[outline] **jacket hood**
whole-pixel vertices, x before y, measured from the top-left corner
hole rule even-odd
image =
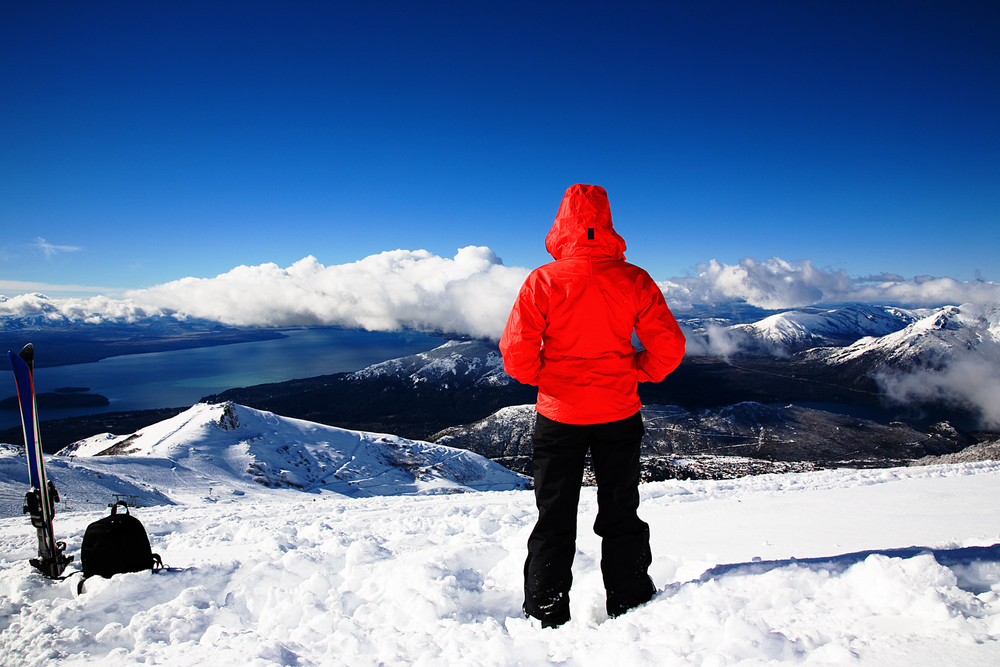
[[[626,241],[613,230],[609,200],[605,189],[596,185],[574,184],[566,190],[553,224],[546,238],[546,249],[556,260],[569,257],[608,257],[625,260]]]

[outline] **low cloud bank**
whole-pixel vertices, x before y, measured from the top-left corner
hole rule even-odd
[[[127,299],[114,299],[104,296],[85,298],[51,298],[39,293],[31,293],[9,298],[0,295],[0,329],[4,328],[4,320],[16,318],[29,325],[58,326],[73,323],[100,324],[110,322],[129,323],[167,314],[157,308],[143,305]]]
[[[461,248],[453,258],[444,258],[423,250],[395,250],[367,257],[352,264],[324,266],[311,255],[284,269],[272,263],[255,266],[241,266],[211,279],[184,278],[147,289],[126,292],[124,300],[104,297],[52,299],[37,293],[0,299],[0,327],[4,318],[16,318],[40,325],[57,326],[72,323],[130,323],[157,316],[204,319],[235,326],[298,326],[321,325],[389,331],[407,328],[498,339],[518,290],[529,272],[521,267],[508,267],[487,247]]]
[[[351,264],[324,266],[311,255],[284,269],[274,264],[237,268],[211,279],[186,278],[147,289],[125,293],[129,300],[157,310],[239,326],[333,325],[386,331],[407,328],[426,331],[443,331],[479,337],[499,338],[507,316],[527,271],[518,267],[506,267],[490,248],[470,246],[459,250],[452,260],[423,251],[393,250],[369,257]]]
[[[780,346],[753,338],[741,330],[710,323],[704,326],[703,331],[697,332],[691,330],[682,324],[681,327],[686,339],[686,346],[685,355],[689,357],[697,357],[708,356],[726,359],[739,354],[763,354],[778,357],[786,357],[788,352]]]
[[[953,360],[939,370],[917,370],[907,373],[883,373],[876,377],[880,387],[890,401],[900,405],[929,404],[945,404],[972,410],[979,415],[982,427],[986,429],[1000,429],[1000,372],[996,360],[991,364],[970,355]]]
[[[691,309],[695,304],[712,305],[741,302],[765,309],[774,310],[802,307],[826,303],[863,303],[903,305],[916,307],[966,303],[1000,303],[1000,284],[980,281],[960,282],[953,279],[922,276],[908,280],[893,274],[852,278],[845,271],[818,269],[808,261],[790,262],[777,258],[762,262],[747,257],[733,266],[714,260],[697,268],[698,272],[695,276],[669,279],[658,283],[671,307],[681,311]]]
[[[506,267],[490,248],[470,246],[459,250],[453,258],[440,257],[424,250],[392,250],[349,264],[325,266],[311,255],[284,269],[274,264],[237,267],[215,278],[185,278],[142,290],[126,291],[124,300],[105,297],[51,299],[36,293],[0,300],[0,319],[28,317],[51,325],[61,322],[131,322],[158,315],[199,318],[237,326],[281,326],[328,325],[380,330],[416,329],[498,339],[519,288],[529,271],[523,267]],[[775,258],[762,263],[749,258],[731,266],[714,260],[700,267],[697,275],[658,282],[672,308],[681,313],[697,304],[712,305],[741,302],[768,309],[785,309],[825,303],[852,302],[928,306],[944,303],[1000,303],[1000,285],[981,281],[961,283],[949,278],[918,278],[910,280],[888,275],[852,279],[844,271],[817,269],[807,261],[794,263]],[[708,333],[703,353],[724,356],[744,343],[737,335],[720,327]]]

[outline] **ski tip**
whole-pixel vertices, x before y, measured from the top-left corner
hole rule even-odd
[[[18,356],[20,356],[27,364],[32,365],[34,352],[33,345],[32,343],[27,343],[22,349]]]

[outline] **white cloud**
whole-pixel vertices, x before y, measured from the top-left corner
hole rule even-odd
[[[697,275],[666,280],[658,282],[669,304],[679,310],[688,310],[695,304],[718,304],[743,302],[765,309],[787,309],[825,303],[845,303],[850,302],[906,305],[915,307],[967,303],[1000,303],[1000,285],[990,282],[959,282],[953,279],[922,276],[908,280],[889,274],[852,279],[845,271],[817,269],[808,261],[790,262],[777,258],[762,262],[747,258],[732,266],[715,260],[699,266]]]
[[[57,245],[49,243],[42,237],[38,237],[32,245],[38,248],[44,253],[46,257],[52,257],[59,253],[79,251],[81,248],[75,246]]]
[[[134,322],[145,318],[164,314],[159,309],[147,307],[129,300],[114,299],[104,296],[85,298],[74,298],[52,299],[42,294],[32,293],[8,298],[0,295],[0,318],[11,317],[32,319],[41,324],[63,324],[69,322],[84,322],[92,324],[98,324],[106,322]]]
[[[1000,368],[996,359],[984,361],[980,354],[967,354],[952,360],[941,368],[933,370],[917,369],[907,373],[882,373],[876,377],[880,387],[891,401],[902,405],[925,404],[947,404],[972,410],[979,415],[983,429],[1000,429]]]
[[[396,250],[374,255],[351,264],[324,266],[311,255],[284,269],[276,265],[242,266],[211,279],[186,278],[150,288],[126,293],[128,300],[160,311],[243,326],[333,325],[378,330],[411,329],[450,332],[498,339],[527,269],[505,266],[489,248],[472,246],[460,249],[452,260],[423,251]]]
[[[745,332],[717,324],[707,323],[702,332],[696,332],[683,325],[681,327],[686,339],[685,356],[690,357],[712,356],[727,359],[739,353],[764,353],[776,356],[786,356],[786,351],[777,346],[767,344],[749,337]]]
[[[506,267],[489,248],[471,246],[459,250],[453,258],[440,257],[424,250],[392,250],[348,264],[325,266],[311,255],[284,269],[274,264],[238,267],[209,279],[185,278],[149,288],[124,292],[125,299],[103,297],[54,299],[31,293],[0,301],[0,317],[32,316],[48,321],[130,321],[156,315],[200,318],[238,326],[278,326],[329,325],[379,330],[418,329],[498,339],[519,288],[529,271],[523,267]],[[762,263],[748,258],[732,266],[713,259],[695,275],[658,282],[672,308],[681,312],[696,304],[747,303],[767,309],[791,308],[823,303],[854,302],[921,306],[926,305],[1000,302],[1000,285],[984,282],[961,283],[949,278],[920,278],[905,280],[894,274],[852,279],[844,271],[816,269],[808,261],[790,262],[775,258]],[[745,342],[721,328],[710,332],[704,343],[705,353],[725,355]],[[38,287],[38,291],[69,291],[74,287],[6,281],[0,284],[0,290]]]

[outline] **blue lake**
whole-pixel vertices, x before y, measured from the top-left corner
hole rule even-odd
[[[91,363],[37,369],[35,373],[36,393],[50,392],[63,387],[89,387],[91,392],[106,396],[112,403],[101,408],[39,409],[40,420],[104,412],[189,406],[205,396],[232,388],[356,370],[386,360],[430,350],[444,343],[446,339],[413,332],[391,333],[336,329],[283,330],[287,338],[212,347],[114,357]],[[0,410],[0,428],[20,427],[20,418],[16,410]],[[0,385],[0,398],[16,395],[13,378],[10,373],[0,373],[0,381],[8,382],[7,386]]]

